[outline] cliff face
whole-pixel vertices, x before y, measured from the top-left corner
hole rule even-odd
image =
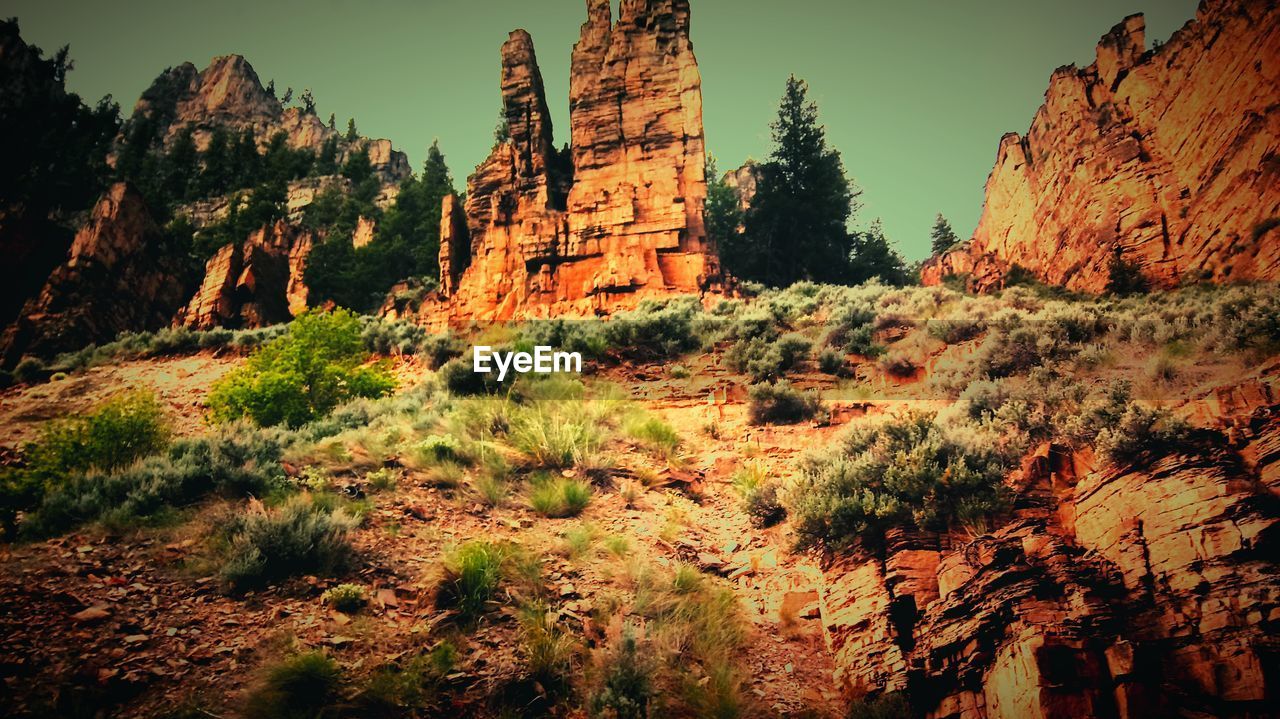
[[[319,151],[326,141],[337,137],[339,141],[339,164],[350,154],[366,146],[373,167],[385,184],[396,184],[411,174],[407,156],[393,149],[390,140],[360,138],[355,142],[347,142],[342,133],[330,128],[315,114],[298,107],[284,108],[278,99],[263,87],[255,70],[241,55],[215,57],[207,68],[199,70],[189,62],[168,70],[157,78],[136,104],[129,123],[136,123],[147,117],[156,122],[164,142],[168,145],[184,128],[191,127],[197,147],[203,151],[216,128],[252,132],[261,149],[278,132],[286,132],[291,147]]]
[[[1280,278],[1280,85],[1280,8],[1265,0],[1207,0],[1194,18],[1163,46],[1147,52],[1141,15],[1129,16],[1100,40],[1095,62],[1086,68],[1064,67],[1052,74],[1045,100],[1026,135],[1008,134],[1001,139],[995,166],[987,182],[984,211],[971,242],[926,264],[922,277],[931,285],[950,274],[974,273],[972,284],[982,291],[999,285],[1004,269],[1015,262],[1049,283],[1093,293],[1105,289],[1113,257],[1138,266],[1154,287],[1170,287],[1184,281],[1226,281]]]
[[[509,139],[499,144],[469,179],[463,226],[452,198],[445,199],[441,236],[441,289],[446,302],[426,305],[423,312],[427,321],[535,317],[557,314],[591,315],[633,305],[643,297],[671,291],[693,292],[710,287],[720,274],[701,221],[706,192],[699,74],[689,38],[689,8],[685,0],[625,1],[615,25],[608,0],[590,0],[589,18],[573,51],[570,95],[572,142],[566,154],[552,146],[553,127],[531,38],[523,31],[514,31],[502,49],[502,94]]]
[[[882,556],[843,557],[829,565],[820,601],[827,639],[837,664],[837,680],[852,697],[906,690],[926,717],[977,719],[1043,717],[1268,716],[1277,693],[1275,625],[1280,616],[1280,581],[1273,570],[1280,516],[1275,500],[1280,481],[1280,394],[1273,364],[1259,369],[1256,380],[1215,391],[1179,410],[1205,429],[1205,451],[1164,457],[1139,468],[1099,464],[1090,452],[1045,445],[1033,452],[1013,479],[1019,496],[1011,522],[980,537],[892,534]]]
[[[40,293],[26,303],[15,323],[7,329],[1,342],[3,364],[10,365],[26,352],[44,356],[82,348],[88,343],[111,340],[122,331],[155,330],[166,326],[186,293],[183,259],[164,245],[164,236],[151,217],[140,195],[129,184],[117,183],[98,201],[87,224],[76,235],[66,262],[53,270]]]
[[[257,230],[243,243],[223,246],[206,264],[203,280],[195,295],[175,316],[174,325],[204,330],[216,327],[259,327],[287,321],[307,307],[308,291],[303,281],[307,259],[313,245],[312,234],[279,220],[274,226]]]

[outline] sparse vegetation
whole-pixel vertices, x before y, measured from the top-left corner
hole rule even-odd
[[[342,679],[342,671],[336,661],[320,651],[311,651],[292,656],[266,667],[264,675],[246,699],[244,714],[251,719],[317,719],[327,714],[337,699]]]
[[[536,512],[548,518],[563,518],[576,516],[582,512],[591,501],[592,491],[590,484],[569,477],[549,477],[544,475],[532,478],[529,493],[529,505]]]
[[[306,496],[288,500],[282,507],[274,509],[259,507],[231,518],[225,530],[229,547],[228,554],[221,571],[222,578],[234,589],[240,591],[261,587],[276,581],[303,574],[329,575],[345,568],[354,553],[346,535],[357,523],[357,519],[341,510],[332,510]]]
[[[332,608],[340,612],[350,614],[360,611],[368,602],[367,594],[362,586],[348,583],[344,583],[335,586],[325,591],[321,598],[323,602]]]

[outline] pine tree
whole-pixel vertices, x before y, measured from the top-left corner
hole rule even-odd
[[[851,280],[857,284],[877,278],[887,284],[902,286],[909,282],[909,274],[904,260],[893,248],[884,232],[881,220],[877,217],[866,232],[858,232],[851,235],[852,245],[850,256],[852,268]]]
[[[359,137],[354,118],[349,118],[345,136],[346,142],[355,142]]]
[[[708,153],[706,163],[705,175],[707,184],[707,197],[705,209],[705,219],[708,238],[719,247],[731,246],[737,238],[743,217],[737,192],[725,182],[725,177],[719,174],[715,157]]]
[[[328,128],[332,130],[336,130],[336,118],[335,113],[331,113],[327,124]]]
[[[933,227],[931,231],[931,247],[933,255],[937,255],[947,251],[960,240],[953,230],[947,219],[940,213],[938,213]]]
[[[194,198],[197,190],[196,183],[199,170],[199,156],[193,137],[193,128],[187,125],[175,138],[164,160],[164,186],[163,193],[167,202],[178,203]]]
[[[300,100],[303,104],[303,112],[307,114],[314,115],[316,114],[316,106],[313,94],[309,88],[305,88],[301,97]]]
[[[827,146],[824,128],[819,124],[817,105],[807,99],[807,84],[793,76],[788,79],[776,121],[771,125],[774,145],[769,160],[762,167],[756,195],[746,216],[744,236],[730,242],[722,256],[727,267],[739,277],[782,287],[803,279],[825,282],[846,282],[851,278],[850,239],[846,226],[854,210],[855,193],[846,178],[839,151]]]

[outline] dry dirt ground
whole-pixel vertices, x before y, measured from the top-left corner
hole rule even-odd
[[[304,578],[248,597],[229,597],[209,578],[203,540],[227,505],[188,509],[181,523],[117,537],[95,530],[6,550],[0,582],[0,706],[60,697],[62,705],[111,703],[125,716],[151,716],[193,700],[216,716],[234,716],[239,698],[259,667],[290,645],[325,649],[346,666],[372,666],[431,644],[441,619],[431,600],[444,548],[472,538],[509,539],[543,550],[552,606],[582,637],[599,637],[604,630],[591,621],[590,608],[624,582],[623,562],[595,545],[584,559],[556,553],[565,532],[588,524],[600,535],[626,536],[633,556],[658,565],[692,562],[733,591],[751,628],[741,655],[751,716],[838,712],[839,702],[816,608],[819,571],[814,557],[793,554],[783,530],[753,528],[729,479],[746,462],[761,462],[769,473],[787,472],[797,454],[830,441],[838,426],[749,427],[742,390],[711,355],[689,360],[690,380],[670,380],[662,365],[634,365],[611,370],[599,379],[638,390],[641,404],[676,427],[685,442],[683,467],[656,469],[659,477],[702,484],[699,501],[660,485],[649,489],[629,508],[617,492],[601,490],[580,518],[557,520],[535,516],[517,494],[501,508],[485,509],[467,495],[427,487],[406,472],[395,490],[373,495],[374,511],[354,538],[362,559],[358,570],[342,578],[372,588],[372,606],[354,618],[328,610],[318,596],[335,581]],[[41,419],[85,407],[125,387],[151,386],[173,408],[180,433],[197,433],[203,388],[227,371],[236,360],[201,356],[125,363],[33,388],[4,393],[0,421],[16,438],[29,437]],[[460,661],[449,679],[458,711],[467,715],[503,679],[519,672],[515,617],[503,614],[462,639]],[[406,381],[424,372],[411,362],[397,368]],[[863,413],[860,405],[842,415]]]

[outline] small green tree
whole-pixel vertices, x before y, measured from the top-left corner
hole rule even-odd
[[[359,137],[359,136],[354,118],[349,118],[345,136],[346,141],[350,143],[356,141]]]
[[[933,227],[931,231],[931,249],[933,254],[937,255],[947,251],[956,244],[959,240],[947,219],[940,213],[938,213]]]
[[[340,403],[355,397],[376,397],[391,393],[395,383],[384,363],[367,365],[368,355],[363,345],[359,318],[348,310],[339,309],[331,312],[307,312],[292,321],[286,334],[260,349],[241,366],[216,383],[211,390],[208,402],[209,411],[215,420],[223,422],[245,417],[263,426],[283,424],[296,427],[327,414]]]
[[[705,213],[707,234],[710,239],[721,247],[732,246],[740,230],[743,218],[743,214],[740,207],[738,194],[719,173],[715,157],[708,153],[705,173],[708,190]]]
[[[1149,291],[1149,284],[1139,265],[1135,262],[1124,259],[1121,248],[1117,248],[1114,252],[1108,267],[1108,281],[1106,287],[1108,293],[1123,295],[1140,294]]]
[[[776,121],[772,125],[774,146],[769,161],[762,165],[756,194],[745,218],[746,232],[722,253],[726,267],[739,277],[781,287],[805,279],[822,282],[848,282],[851,273],[848,222],[854,210],[855,192],[846,177],[839,151],[827,146],[824,128],[818,122],[818,106],[807,98],[808,84],[792,76],[788,79]]]
[[[885,235],[881,221],[878,217],[867,231],[854,233],[850,236],[852,248],[850,254],[852,269],[849,279],[853,282],[860,283],[877,278],[887,284],[902,286],[908,283],[910,275],[904,260]]]

